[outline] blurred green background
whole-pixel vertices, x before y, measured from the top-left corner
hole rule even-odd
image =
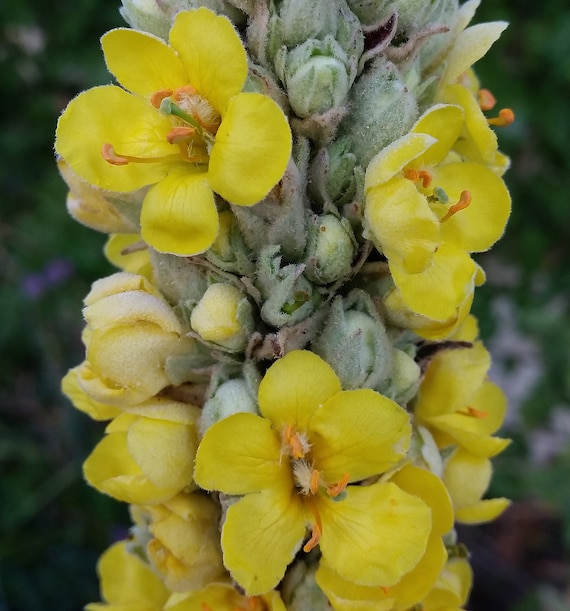
[[[112,271],[100,252],[105,237],[74,223],[65,210],[66,189],[57,172],[52,153],[53,134],[58,114],[79,90],[110,81],[97,40],[104,31],[123,24],[118,12],[118,0],[53,0],[47,8],[42,0],[0,2],[1,149],[0,287],[0,611],[76,611],[99,597],[94,564],[99,554],[114,539],[123,536],[127,520],[125,507],[91,490],[81,479],[81,463],[102,434],[102,426],[73,410],[59,392],[59,381],[68,368],[82,361],[80,304],[92,281]],[[503,518],[491,525],[461,530],[471,548],[477,576],[471,611],[560,611],[570,608],[570,274],[570,163],[567,150],[570,139],[570,11],[565,0],[484,0],[475,21],[507,19],[512,25],[476,69],[484,85],[494,92],[500,105],[514,108],[517,117],[514,125],[499,130],[501,148],[512,157],[513,167],[507,176],[515,208],[504,240],[490,253],[478,259],[488,272],[488,283],[477,292],[474,310],[480,320],[482,333],[494,357],[493,378],[504,386],[511,402],[506,431],[515,441],[495,462],[496,472],[491,494],[512,497],[516,502]]]

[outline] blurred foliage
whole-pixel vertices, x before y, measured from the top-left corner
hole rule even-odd
[[[0,342],[2,358],[0,369],[0,593],[0,611],[73,611],[98,598],[95,564],[98,555],[127,524],[124,507],[88,488],[81,479],[81,463],[102,433],[102,426],[71,409],[59,391],[59,381],[67,369],[84,358],[80,340],[82,299],[93,280],[112,271],[100,252],[105,238],[76,224],[65,212],[65,186],[57,174],[52,152],[56,118],[72,96],[85,88],[110,81],[97,40],[106,30],[123,24],[118,13],[119,0],[52,0],[48,10],[41,0],[0,3],[0,69],[2,76],[0,126],[2,215],[0,221]],[[537,609],[570,609],[564,598],[564,576],[568,584],[568,552],[570,548],[570,489],[566,483],[570,465],[570,447],[553,414],[570,414],[570,258],[570,218],[568,203],[570,120],[570,15],[566,0],[483,0],[476,21],[506,19],[512,24],[488,56],[476,65],[483,84],[494,92],[500,105],[514,108],[517,122],[499,131],[501,148],[512,157],[513,167],[506,177],[514,199],[513,215],[504,240],[480,261],[489,273],[489,282],[477,292],[475,307],[484,337],[491,342],[501,332],[494,307],[499,296],[513,304],[513,332],[531,340],[536,349],[537,382],[517,408],[508,430],[515,441],[497,460],[493,494],[510,496],[531,512],[532,519],[513,512],[481,532],[503,542],[511,524],[538,524],[539,536],[529,538],[523,528],[526,547],[506,542],[496,555],[511,549],[510,570],[502,583],[522,584],[520,602],[511,604],[505,592],[490,605],[490,579],[480,581],[489,591],[475,593],[472,609],[531,611]],[[556,440],[547,459],[535,460],[537,433]],[[503,375],[514,373],[528,355],[515,351],[502,362]]]

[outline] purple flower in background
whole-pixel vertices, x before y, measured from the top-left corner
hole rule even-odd
[[[26,275],[21,282],[21,287],[24,294],[31,299],[37,299],[46,291],[59,285],[71,276],[74,270],[72,265],[67,259],[61,258],[57,258],[50,261],[38,272]]]

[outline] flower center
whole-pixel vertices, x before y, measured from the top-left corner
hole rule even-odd
[[[111,143],[105,143],[102,148],[102,155],[107,162],[113,165],[121,166],[130,163],[147,163],[183,161],[200,164],[208,164],[209,152],[215,140],[215,135],[221,122],[221,117],[203,96],[202,98],[190,84],[174,91],[169,89],[155,92],[151,97],[151,104],[163,114],[172,117],[172,128],[166,136],[167,143],[177,145],[179,149],[178,154],[143,157],[133,156],[116,151]]]
[[[404,176],[413,182],[417,185],[421,182],[421,188],[426,189],[431,185],[433,178],[432,174],[426,170],[418,170],[413,168],[409,168],[404,171]],[[467,190],[462,191],[458,202],[450,206],[444,216],[440,218],[440,222],[445,222],[455,214],[460,211],[468,207],[471,203],[472,198],[471,193]],[[431,194],[427,195],[428,202],[436,202],[440,204],[449,204],[449,199],[444,189],[440,187],[436,186],[432,188]]]
[[[322,524],[317,505],[314,501],[314,497],[318,494],[323,494],[336,501],[342,500],[349,480],[349,473],[343,474],[342,478],[336,482],[327,482],[322,472],[315,467],[310,455],[311,445],[305,432],[295,431],[292,425],[286,425],[282,433],[282,444],[281,455],[287,455],[290,459],[294,482],[299,494],[303,496],[307,507],[314,519],[311,525],[311,536],[302,549],[306,552],[312,550],[318,543],[322,534]]]

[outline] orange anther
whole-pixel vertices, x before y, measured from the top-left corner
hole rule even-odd
[[[167,135],[167,140],[170,144],[174,144],[187,139],[192,136],[195,132],[195,128],[189,127],[179,126],[171,129]]]
[[[102,145],[101,154],[105,160],[112,165],[121,166],[127,165],[130,161],[126,158],[116,154],[113,147],[111,143],[106,143]]]
[[[382,586],[381,587],[381,588],[385,595],[389,595],[391,588],[390,587]]]
[[[425,170],[418,170],[410,168],[404,171],[404,176],[413,182],[419,182],[421,179],[423,188],[427,188],[432,182],[432,177],[431,173]]]
[[[510,108],[505,108],[500,110],[497,117],[487,119],[488,125],[501,126],[505,126],[509,125],[514,122],[515,118],[514,112]]]
[[[293,429],[292,425],[288,424],[285,428],[283,435],[284,443],[288,445],[291,450],[291,454],[294,459],[299,459],[304,457],[306,453],[302,442],[297,433]]]
[[[184,95],[193,95],[197,93],[195,88],[190,85],[186,85],[179,88],[174,92],[174,96],[176,100],[180,100]]]
[[[461,192],[459,202],[451,206],[446,214],[440,220],[440,222],[444,222],[453,216],[453,215],[469,206],[471,202],[471,196],[470,192],[465,190]]]
[[[212,611],[211,607],[206,603],[202,601],[201,606],[202,611]]]
[[[345,473],[339,481],[327,487],[327,492],[330,497],[335,497],[342,493],[346,489],[349,479],[349,473]]]
[[[173,91],[170,89],[161,90],[156,92],[152,94],[151,99],[151,103],[156,109],[160,108],[162,100],[172,95]]]
[[[486,111],[490,110],[494,107],[496,103],[496,99],[490,90],[486,89],[480,89],[477,94],[478,100],[479,105],[481,109]]]
[[[313,523],[311,527],[312,529],[312,533],[310,538],[307,542],[303,547],[303,550],[307,553],[309,552],[317,546],[320,540],[322,533],[322,527],[317,523]]]
[[[310,478],[309,489],[312,494],[316,494],[319,488],[321,480],[321,476],[319,471],[317,469],[313,469]]]

